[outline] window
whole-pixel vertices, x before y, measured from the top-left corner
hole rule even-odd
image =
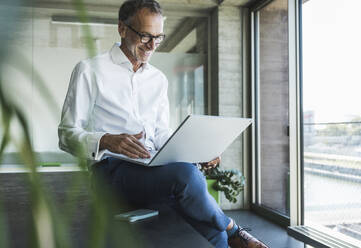
[[[254,52],[254,66],[255,70],[254,79],[254,110],[253,114],[255,120],[255,168],[257,172],[256,177],[256,194],[254,202],[257,206],[269,209],[285,216],[289,216],[289,201],[288,197],[289,179],[289,138],[288,134],[289,118],[288,119],[289,107],[288,100],[289,96],[288,67],[288,0],[275,0],[254,12]]]
[[[276,221],[290,226],[289,233],[312,245],[337,247],[341,244],[350,245],[346,247],[360,247],[361,230],[361,103],[358,71],[361,54],[361,33],[358,32],[361,18],[357,11],[361,3],[356,0],[339,1],[333,0],[275,0],[260,2],[253,10],[252,14],[253,104],[253,115],[255,119],[254,134],[254,189],[253,202],[260,213],[272,214]]]
[[[304,122],[303,126],[304,134],[303,158],[304,164],[304,224],[309,226],[316,225],[344,234],[355,239],[361,240],[361,115],[360,80],[359,69],[361,54],[361,35],[360,31],[361,17],[358,12],[361,7],[360,1],[356,0],[337,1],[333,0],[310,0],[304,2],[302,7],[303,47],[303,114]]]

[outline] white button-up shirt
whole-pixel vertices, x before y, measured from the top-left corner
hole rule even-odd
[[[74,155],[79,155],[79,147],[85,155],[88,160],[102,160],[102,152],[99,152],[99,140],[105,133],[116,134],[126,133],[131,134],[136,134],[142,131],[145,135],[141,141],[148,150],[158,150],[171,134],[169,127],[169,108],[167,92],[168,82],[164,74],[153,66],[147,63],[135,72],[131,63],[121,50],[117,42],[110,51],[90,59],[84,60],[77,64],[72,74],[62,112],[61,121],[58,128],[59,142],[59,148]]]

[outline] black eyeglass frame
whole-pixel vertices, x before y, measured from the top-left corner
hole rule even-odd
[[[146,35],[139,32],[129,25],[127,24],[125,24],[128,28],[134,32],[140,37],[140,41],[144,44],[148,44],[150,42],[154,39],[155,40],[155,44],[159,45],[165,38],[165,34],[160,34],[162,35],[155,36],[148,34],[146,34]],[[157,42],[157,38],[158,39],[161,38],[161,41]],[[148,41],[144,40],[144,38],[149,39]]]

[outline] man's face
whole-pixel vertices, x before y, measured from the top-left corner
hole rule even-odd
[[[125,43],[126,47],[129,51],[135,62],[140,63],[144,63],[148,62],[151,56],[156,49],[157,45],[153,38],[147,43],[145,44],[141,42],[141,37],[135,32],[126,26],[124,35],[122,35],[123,40]],[[136,13],[134,17],[133,17],[129,26],[141,34],[146,35],[158,36],[163,34],[163,17],[158,14],[150,12],[147,8],[143,8]]]

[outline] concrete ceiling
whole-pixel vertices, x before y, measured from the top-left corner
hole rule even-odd
[[[173,16],[203,16],[207,15],[210,11],[219,5],[242,6],[255,2],[260,0],[158,0],[163,8],[166,15]],[[88,11],[107,12],[112,12],[117,11],[119,7],[125,0],[82,0]],[[29,1],[32,6],[41,8],[58,9],[74,9],[73,0],[35,0],[33,1]]]
[[[218,5],[225,6],[245,6],[260,0],[158,0],[164,11],[164,15],[166,16],[165,27],[166,40],[158,50],[165,52],[170,52],[177,47],[176,51],[181,52],[182,48],[187,49],[195,46],[194,41],[195,33],[194,31],[199,22],[209,15]],[[74,0],[34,0],[31,5],[33,7],[39,9],[38,13],[42,13],[51,17],[52,18],[57,17],[59,20],[63,18],[65,22],[76,18],[75,6],[73,4]],[[101,21],[103,17],[104,23],[112,23],[117,24],[117,14],[119,7],[125,0],[83,0],[89,16],[94,20]],[[184,44],[178,44],[182,42]]]

